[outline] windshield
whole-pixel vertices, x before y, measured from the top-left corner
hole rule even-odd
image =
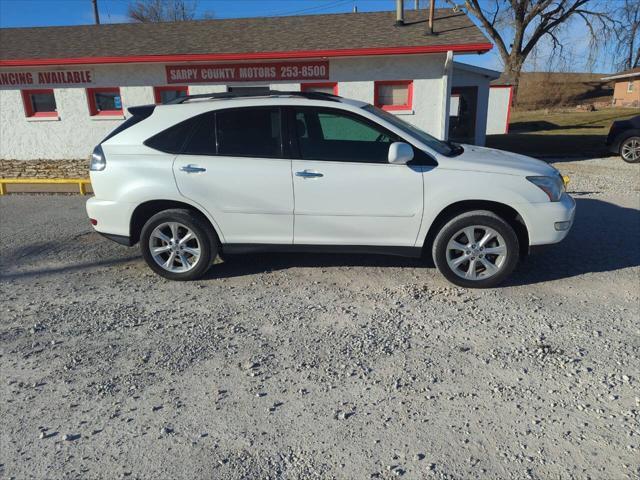
[[[380,117],[406,133],[414,137],[422,142],[438,153],[447,156],[456,156],[463,152],[463,148],[456,144],[439,140],[420,129],[405,121],[395,115],[372,105],[366,105],[363,109]]]

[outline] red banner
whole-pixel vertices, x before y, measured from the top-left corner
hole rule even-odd
[[[264,63],[214,64],[182,65],[166,65],[167,84],[215,83],[273,81],[329,80],[329,61],[309,61],[307,62]]]

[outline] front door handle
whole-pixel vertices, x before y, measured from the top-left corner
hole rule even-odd
[[[180,170],[185,172],[188,173],[192,173],[205,172],[207,168],[200,167],[196,165],[190,164],[180,167]]]
[[[323,177],[323,174],[319,172],[310,170],[302,170],[304,171],[299,171],[295,173],[296,176],[306,178],[314,178]]]

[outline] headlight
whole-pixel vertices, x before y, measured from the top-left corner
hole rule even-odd
[[[558,175],[553,177],[547,176],[532,176],[526,177],[528,181],[530,181],[546,193],[550,200],[553,202],[559,201],[565,190],[564,182],[561,176]]]
[[[100,145],[97,145],[94,150],[91,157],[90,167],[90,171],[101,171],[105,169],[106,165],[106,159],[103,151]]]

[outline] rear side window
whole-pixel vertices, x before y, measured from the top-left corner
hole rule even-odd
[[[181,154],[198,155],[216,155],[215,124],[215,118],[216,114],[213,112],[198,117],[193,129],[193,133],[190,137],[182,150]]]
[[[101,143],[113,137],[123,131],[129,128],[143,120],[148,117],[146,117],[139,115],[133,115],[123,122],[104,138]]]
[[[176,154],[181,152],[182,148],[189,136],[192,130],[197,127],[202,117],[195,117],[177,124],[151,137],[144,142],[145,145],[151,148],[167,153],[172,153]]]
[[[231,156],[276,158],[282,156],[281,114],[279,108],[267,108],[247,108],[216,111],[201,115],[180,123],[150,138],[143,143],[149,147],[168,153],[179,153],[187,155]]]
[[[243,108],[245,109],[226,110],[216,112],[216,118],[217,154],[223,156],[282,157],[281,126],[280,108]]]

